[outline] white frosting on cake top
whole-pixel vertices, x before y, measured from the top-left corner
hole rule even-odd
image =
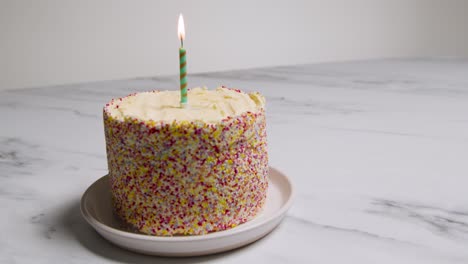
[[[126,117],[131,117],[143,120],[149,120],[169,122],[175,121],[203,121],[209,123],[216,123],[229,116],[233,117],[238,116],[246,112],[256,112],[265,106],[265,101],[264,97],[257,93],[249,93],[239,92],[229,89],[220,87],[214,90],[209,90],[206,88],[195,88],[188,91],[188,106],[185,108],[180,107],[180,91],[143,92],[114,101],[108,108],[108,112],[116,119],[122,120]]]

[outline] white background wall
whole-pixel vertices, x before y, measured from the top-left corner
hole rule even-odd
[[[460,0],[311,0],[307,1],[241,0],[232,1],[210,0],[186,1],[180,0],[166,1],[148,0],[144,1],[92,0],[71,1],[67,0],[0,0],[0,89],[8,89],[69,83],[159,75],[176,75],[178,71],[178,58],[177,19],[180,12],[184,14],[187,36],[185,44],[188,51],[188,69],[190,73],[264,66],[386,57],[425,56],[468,56],[468,1]]]

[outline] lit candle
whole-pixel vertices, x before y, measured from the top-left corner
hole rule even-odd
[[[182,14],[180,14],[178,22],[178,35],[181,42],[181,45],[179,49],[180,74],[180,90],[181,94],[180,103],[181,107],[185,108],[187,105],[187,77],[186,79],[187,73],[186,52],[186,51],[183,46],[183,42],[185,38],[185,33],[184,22]]]

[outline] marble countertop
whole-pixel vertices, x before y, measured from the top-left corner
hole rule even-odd
[[[247,90],[257,90],[266,95],[270,164],[290,176],[296,188],[295,203],[281,225],[271,234],[254,244],[234,251],[213,256],[178,259],[159,258],[135,254],[112,245],[98,235],[80,215],[79,206],[80,197],[89,185],[107,173],[102,114],[102,106],[112,98],[138,91],[157,89],[177,89],[177,77],[146,78],[6,91],[0,91],[0,206],[3,212],[0,221],[0,263],[109,263],[113,262],[152,263],[322,263],[468,263],[468,59],[408,59],[404,60],[383,60],[292,66],[190,75],[190,86],[206,85],[211,88],[222,84]]]

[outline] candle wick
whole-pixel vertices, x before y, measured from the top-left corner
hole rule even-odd
[[[181,42],[181,46],[183,49],[183,38],[180,38]]]

